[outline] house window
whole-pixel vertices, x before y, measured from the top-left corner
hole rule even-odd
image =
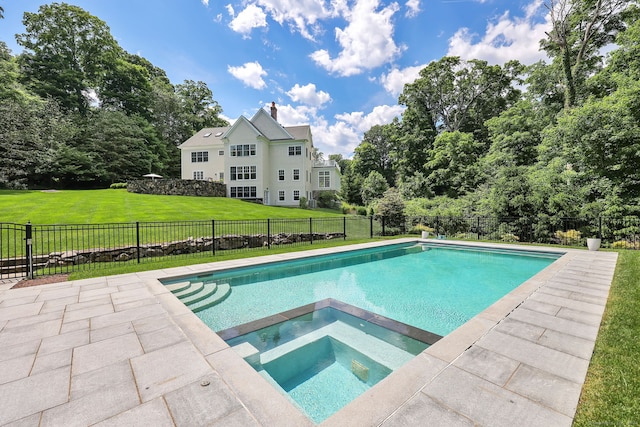
[[[284,181],[285,179],[285,171],[283,170],[279,170],[278,173],[278,177],[279,181]]]
[[[220,156],[224,156],[224,150],[219,150],[218,155]]]
[[[300,191],[298,190],[294,190],[293,193],[293,200],[298,201],[300,200]]]
[[[193,179],[196,180],[203,180],[204,178],[204,172],[202,171],[194,171],[193,174]]]
[[[208,162],[208,151],[201,151],[199,152],[192,152],[191,155],[191,159],[192,163]]]
[[[224,172],[221,172],[220,171],[219,176],[220,181],[224,181]]]
[[[328,171],[319,171],[319,188],[330,188],[330,172]]]
[[[233,157],[241,157],[256,156],[256,144],[243,144],[241,145],[230,145],[230,155]]]
[[[300,178],[300,170],[298,169],[293,169],[293,179],[294,181],[298,181]]]
[[[257,166],[231,166],[230,169],[230,181],[241,180],[245,180],[256,179],[257,171]]]
[[[284,190],[280,190],[279,193],[279,201],[284,201],[285,199],[285,192]]]
[[[230,187],[230,198],[256,198],[257,193],[256,186],[239,186],[237,187]]]
[[[299,146],[289,146],[288,148],[288,152],[289,156],[294,156],[301,155],[302,151],[301,148],[303,147]]]

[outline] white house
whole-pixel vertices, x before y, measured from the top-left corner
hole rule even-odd
[[[228,197],[261,202],[266,205],[285,206],[298,206],[303,196],[313,205],[319,191],[327,190],[340,191],[340,167],[333,161],[317,162],[313,160],[313,141],[309,125],[284,127],[277,122],[277,110],[273,102],[270,115],[262,108],[249,120],[241,115],[231,127],[209,128],[202,129],[178,147],[181,151],[181,179],[222,181],[226,184]]]

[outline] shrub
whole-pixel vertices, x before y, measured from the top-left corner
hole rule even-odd
[[[299,201],[299,207],[302,209],[308,209],[308,201],[306,197],[301,197]]]
[[[126,189],[127,187],[127,183],[125,182],[122,182],[118,183],[112,183],[109,188],[112,189]]]
[[[574,245],[580,243],[581,237],[581,232],[573,229],[571,229],[564,232],[560,230],[555,232],[555,236],[561,243],[569,245]]]
[[[366,216],[367,216],[367,208],[365,207],[359,206],[356,211],[357,213],[357,215]]]

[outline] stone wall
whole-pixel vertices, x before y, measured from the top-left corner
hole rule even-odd
[[[233,250],[255,248],[269,246],[268,236],[263,234],[255,235],[228,235],[212,238],[211,237],[195,238],[159,244],[140,245],[140,258],[180,255],[202,252],[211,252],[214,244],[216,251]],[[94,249],[79,251],[56,252],[49,254],[48,260],[44,268],[52,268],[64,266],[103,262],[121,262],[137,259],[138,249],[135,245],[121,248],[103,249]],[[271,245],[284,245],[303,242],[344,238],[344,233],[279,233],[271,236]]]
[[[146,179],[144,180],[133,180],[127,182],[127,191],[134,193],[162,195],[202,196],[211,197],[226,197],[226,185],[220,182],[197,180],[167,179]]]

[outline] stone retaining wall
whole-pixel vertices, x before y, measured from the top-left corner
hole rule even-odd
[[[226,197],[226,185],[220,182],[197,180],[167,179],[146,179],[144,180],[133,180],[127,182],[127,191],[134,193],[162,195],[202,196],[211,197]]]
[[[140,257],[155,257],[188,254],[199,252],[211,252],[215,243],[215,251],[233,250],[263,247],[268,246],[268,236],[263,234],[255,235],[228,235],[217,237],[213,240],[211,237],[193,238],[161,244],[140,245]],[[134,246],[120,248],[104,249],[94,249],[78,251],[55,252],[50,254],[45,268],[53,268],[63,266],[102,262],[122,262],[137,259],[138,248]],[[320,240],[327,240],[344,237],[344,233],[284,233],[271,235],[271,245],[283,245]]]

